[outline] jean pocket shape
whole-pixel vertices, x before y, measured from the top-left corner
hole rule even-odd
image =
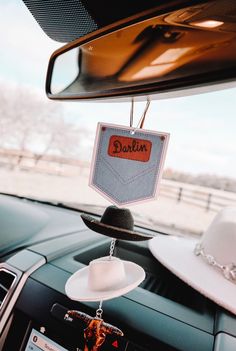
[[[110,147],[109,142],[114,135],[121,135],[123,139],[131,139],[130,130],[117,130],[117,128],[108,128],[105,133],[102,134],[97,145],[96,155],[94,160],[91,181],[89,184],[114,203],[121,205],[153,198],[156,194],[157,186],[162,168],[162,160],[165,149],[166,136],[161,135],[154,132],[150,133],[141,132],[137,131],[133,137],[133,140],[139,141],[144,139],[151,144],[151,149],[150,156],[147,161],[143,162],[131,159],[115,157],[111,157],[109,149]]]

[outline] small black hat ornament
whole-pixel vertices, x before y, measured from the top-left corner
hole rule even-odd
[[[88,228],[98,233],[117,239],[133,241],[142,241],[152,239],[153,235],[145,233],[134,231],[133,226],[134,228],[134,222],[133,217],[129,209],[125,208],[119,208],[115,206],[108,206],[102,216],[100,221],[95,218],[91,216],[86,214],[82,214],[81,217],[84,222]]]

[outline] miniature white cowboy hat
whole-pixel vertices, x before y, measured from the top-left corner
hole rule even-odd
[[[236,315],[236,207],[228,207],[218,213],[210,226],[200,239],[177,237],[165,235],[159,235],[149,242],[149,247],[153,255],[166,267],[181,279],[207,297]]]
[[[145,272],[142,267],[132,262],[119,259],[119,258],[106,256],[106,257],[99,258],[90,262],[89,266],[81,269],[74,273],[68,280],[65,287],[66,294],[70,299],[78,301],[98,301],[111,299],[125,294],[137,287],[145,278]]]

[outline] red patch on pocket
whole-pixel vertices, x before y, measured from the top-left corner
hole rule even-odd
[[[149,161],[151,152],[152,145],[151,141],[137,138],[131,138],[122,136],[112,135],[109,140],[108,153],[109,156],[114,157],[122,158],[131,160],[145,162]]]

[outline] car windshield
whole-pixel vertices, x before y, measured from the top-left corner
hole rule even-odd
[[[106,122],[129,126],[130,103],[118,102],[114,103],[100,102],[57,102],[47,100],[44,91],[44,83],[48,60],[51,53],[62,45],[46,37],[22,2],[14,0],[3,0],[0,4],[1,47],[0,84],[0,192],[50,201],[66,203],[85,210],[101,214],[104,207],[111,204],[87,185],[97,122]],[[232,88],[214,92],[210,86],[207,92],[197,95],[152,101],[143,128],[170,133],[170,140],[159,194],[157,200],[130,206],[136,220],[144,226],[170,234],[199,235],[206,229],[220,208],[236,204],[236,165],[235,161],[236,147],[235,138],[236,120],[234,116],[236,89]],[[137,123],[145,107],[145,101],[135,104],[135,123]]]

